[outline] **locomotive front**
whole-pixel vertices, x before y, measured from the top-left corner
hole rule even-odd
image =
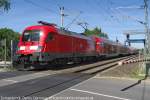
[[[46,53],[45,52],[45,39],[46,41],[48,31],[52,30],[54,28],[52,28],[48,26],[40,25],[35,26],[27,27],[20,38],[20,40],[18,44],[18,50],[16,52],[17,55],[15,57],[13,63],[14,61],[14,64],[22,65],[24,68],[32,64],[36,64],[35,65],[43,63],[42,64],[46,63],[45,62],[46,58],[44,57]]]
[[[38,28],[29,27],[26,29],[25,30],[20,38],[19,44],[18,45],[18,49],[16,53],[17,54],[16,58],[17,56],[16,62],[19,64],[25,65],[37,62],[40,60],[42,49],[43,51],[43,44],[41,43],[41,39],[43,35],[43,31]]]

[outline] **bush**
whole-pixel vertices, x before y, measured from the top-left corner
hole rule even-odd
[[[7,60],[10,60],[11,56],[11,40],[18,41],[19,39],[19,35],[20,37],[19,33],[16,32],[11,29],[5,28],[1,28],[0,31],[0,40],[1,42],[5,40],[3,39],[6,39],[7,50],[6,55],[7,53]],[[5,47],[1,45],[0,46],[0,59],[4,60],[4,56],[5,52],[4,54],[5,50]]]

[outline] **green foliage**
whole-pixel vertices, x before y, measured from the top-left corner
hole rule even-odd
[[[100,28],[97,27],[91,30],[90,29],[86,29],[84,33],[85,33],[86,37],[87,36],[95,35],[101,37],[108,38],[108,35],[106,33],[102,32]]]
[[[13,30],[6,28],[1,28],[0,31],[0,41],[4,41],[2,40],[6,39],[7,51],[7,59],[10,59],[11,53],[11,40],[15,40],[15,41],[19,40],[19,33],[13,31]],[[0,46],[0,59],[4,59],[4,54],[5,50],[4,52],[4,46]]]
[[[10,8],[10,0],[0,0],[0,9],[4,11],[8,11]]]

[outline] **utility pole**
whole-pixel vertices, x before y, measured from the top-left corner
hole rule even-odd
[[[144,4],[145,16],[145,25],[144,23],[145,27],[145,34],[146,32],[145,37],[145,44],[146,42],[145,46],[145,50],[146,56],[148,54],[149,56],[150,50],[150,39],[149,28],[148,15],[148,0],[144,0]]]
[[[60,7],[60,11],[61,19],[61,26],[62,30],[64,26],[64,15],[65,17],[64,11],[64,7]]]

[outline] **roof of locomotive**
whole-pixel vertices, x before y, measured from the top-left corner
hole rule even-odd
[[[56,30],[54,31],[58,30],[53,26],[41,25],[34,25],[32,26],[26,27],[25,30],[34,30],[38,29],[36,30],[40,29],[38,30],[43,29],[47,29]]]
[[[48,23],[43,21],[39,21],[37,22],[41,25],[35,25],[27,27],[25,30],[31,30],[38,29],[36,30],[40,29],[38,30],[43,29],[50,29],[56,31],[57,30],[56,27],[57,25],[53,23]]]
[[[82,33],[78,33],[67,30],[58,28],[59,29],[57,29],[59,34],[69,35],[75,37],[84,39],[91,40],[93,38],[80,34]]]
[[[83,35],[79,33],[74,32],[67,30],[61,28],[56,26],[55,24],[51,24],[44,22],[44,24],[40,25],[35,25],[27,27],[25,30],[36,30],[40,29],[38,30],[43,29],[47,29],[57,32],[58,34],[62,34],[71,36],[84,39],[89,40],[91,40],[91,38],[87,36]],[[45,25],[45,23],[46,23],[46,24]]]

